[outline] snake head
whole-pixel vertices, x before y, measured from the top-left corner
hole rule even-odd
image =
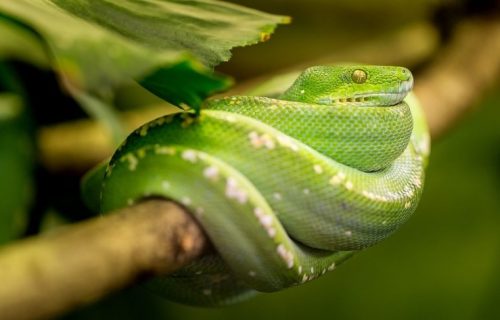
[[[377,106],[388,106],[397,104],[402,101],[413,86],[413,77],[408,68],[392,66],[348,65],[337,65],[333,66],[316,66],[306,69],[280,98],[286,100],[327,105]]]

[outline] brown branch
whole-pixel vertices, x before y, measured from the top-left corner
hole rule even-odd
[[[0,249],[0,320],[19,319],[46,319],[98,299],[111,292],[129,285],[141,279],[151,276],[171,273],[201,255],[207,248],[208,241],[202,231],[192,217],[176,204],[163,200],[154,199],[145,201],[136,205],[118,210],[114,214],[92,219],[85,222],[69,226],[62,230],[22,241]]]
[[[458,26],[449,45],[442,50],[439,55],[427,69],[417,77],[414,91],[422,104],[430,129],[432,138],[439,137],[463,118],[491,88],[498,84],[500,76],[500,22],[498,18],[489,20],[475,20],[462,23]]]
[[[56,172],[62,172],[69,171],[82,173],[108,157],[112,154],[113,150],[117,147],[112,137],[106,127],[101,122],[90,120],[79,120],[50,126],[40,129],[37,135],[40,161],[49,171]],[[140,112],[124,112],[122,115],[122,122],[126,130],[130,132],[145,123],[166,114],[171,113],[176,109],[166,103],[164,104],[154,105],[141,109]]]

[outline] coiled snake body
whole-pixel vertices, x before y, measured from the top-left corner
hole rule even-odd
[[[303,72],[289,89],[277,98],[245,96],[236,96],[208,101],[197,119],[184,114],[160,118],[143,126],[130,135],[111,159],[102,184],[100,210],[104,212],[128,205],[144,197],[160,196],[172,199],[183,205],[198,219],[216,248],[217,254],[205,257],[171,276],[156,281],[155,288],[174,300],[186,303],[204,305],[228,304],[256,291],[274,291],[311,280],[332,269],[355,251],[370,246],[388,236],[404,222],[416,208],[422,189],[424,170],[429,148],[429,139],[423,118],[416,104],[402,102],[414,83],[408,69],[397,67],[354,65],[312,67]]]

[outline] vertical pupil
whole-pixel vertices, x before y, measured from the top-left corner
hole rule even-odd
[[[367,75],[365,71],[358,69],[356,70],[354,70],[351,77],[354,82],[360,84],[365,82],[367,77]]]

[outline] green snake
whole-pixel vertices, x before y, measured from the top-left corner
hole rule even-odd
[[[95,170],[86,181],[97,181],[100,188],[100,211],[105,212],[132,204],[144,198],[159,196],[174,200],[191,212],[202,226],[216,249],[216,253],[208,255],[170,276],[155,280],[153,288],[172,300],[195,305],[223,305],[237,301],[258,291],[271,292],[310,281],[333,269],[356,251],[375,244],[395,231],[416,209],[423,187],[424,171],[429,151],[429,136],[423,116],[415,100],[407,95],[413,87],[413,77],[408,69],[400,67],[357,65],[313,66],[300,74],[289,88],[277,96],[232,96],[207,101],[197,118],[186,112],[160,118],[142,126],[130,135],[113,156],[105,170]]]

